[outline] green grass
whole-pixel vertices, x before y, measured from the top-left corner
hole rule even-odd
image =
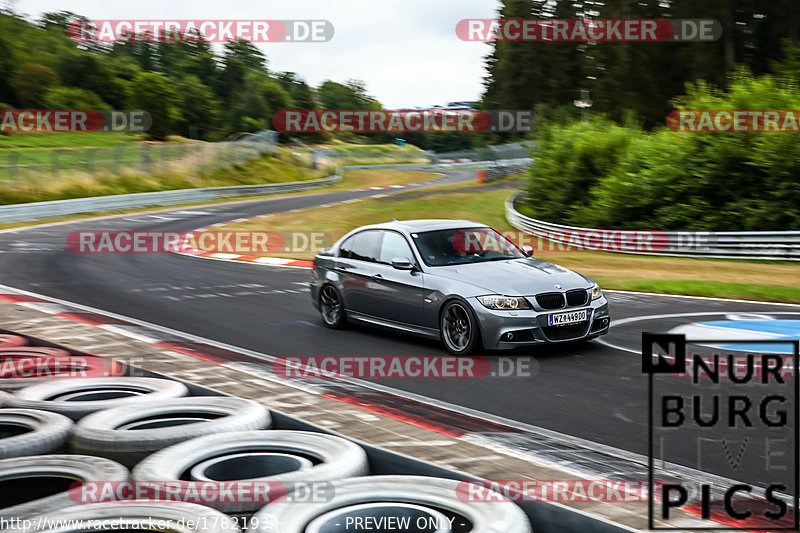
[[[225,198],[214,200],[172,205],[167,207],[148,207],[131,209],[115,210],[104,212],[85,213],[45,219],[0,224],[0,230],[10,229],[70,221],[81,220],[124,214],[157,213],[183,207],[208,206],[219,204],[226,204],[248,202],[260,200],[309,195],[380,185],[386,185],[427,181],[439,176],[435,173],[415,172],[403,172],[388,170],[355,170],[345,172],[342,181],[338,184],[295,192],[267,195],[243,197],[235,199]]]
[[[800,303],[800,287],[775,285],[742,283],[700,280],[673,280],[643,281],[605,280],[603,276],[597,276],[598,283],[622,290],[628,290],[669,294],[755,300],[768,301],[777,301],[791,303]]]
[[[338,144],[321,146],[330,150],[334,153],[333,160],[337,166],[352,165],[369,165],[403,163],[428,163],[429,159],[424,151],[413,145],[408,145],[401,146],[393,144],[365,145],[352,145]]]
[[[80,170],[73,170],[56,174],[45,172],[35,176],[0,182],[0,205],[64,199],[206,187],[265,184],[316,179],[324,176],[324,172],[317,171],[268,156],[263,156],[247,163],[237,164],[232,167],[197,173],[190,169],[182,169],[179,163],[164,165],[158,161],[154,162],[151,173],[129,168],[113,169],[97,169],[91,173]]]
[[[91,147],[96,148],[111,147],[122,144],[127,144],[142,140],[143,136],[139,134],[132,134],[108,132],[43,132],[41,133],[16,133],[4,135],[0,135],[0,152],[9,149],[33,149],[62,148],[75,149]]]

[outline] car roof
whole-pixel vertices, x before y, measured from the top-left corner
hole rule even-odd
[[[408,233],[462,228],[471,227],[487,227],[487,225],[478,222],[467,220],[441,219],[417,219],[415,220],[405,220],[401,221],[393,220],[389,222],[375,224],[358,228],[359,230],[368,229],[390,229],[407,232]]]

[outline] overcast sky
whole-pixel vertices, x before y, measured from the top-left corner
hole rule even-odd
[[[295,71],[310,84],[316,86],[327,79],[341,82],[351,78],[365,81],[370,93],[388,108],[427,106],[460,100],[477,100],[482,92],[483,58],[489,51],[489,45],[481,42],[463,42],[455,36],[455,24],[463,18],[495,18],[498,0],[179,0],[139,0],[123,2],[104,0],[7,0],[19,12],[36,19],[43,12],[66,10],[94,19],[139,19],[152,20],[175,19],[323,19],[331,21],[335,30],[335,37],[328,43],[267,43],[258,45],[267,55],[271,71]]]

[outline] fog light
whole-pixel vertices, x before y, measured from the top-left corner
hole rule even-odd
[[[514,336],[515,335],[511,332],[509,332],[505,334],[505,336],[506,340],[510,341],[513,340]]]

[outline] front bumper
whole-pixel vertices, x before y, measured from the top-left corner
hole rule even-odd
[[[522,310],[514,311],[498,311],[487,309],[475,298],[468,299],[477,317],[480,326],[484,349],[500,350],[540,344],[549,344],[567,342],[593,338],[608,332],[610,325],[610,316],[606,297],[601,297],[582,306],[551,311]],[[588,321],[562,326],[547,326],[548,314],[580,310],[587,309]]]

